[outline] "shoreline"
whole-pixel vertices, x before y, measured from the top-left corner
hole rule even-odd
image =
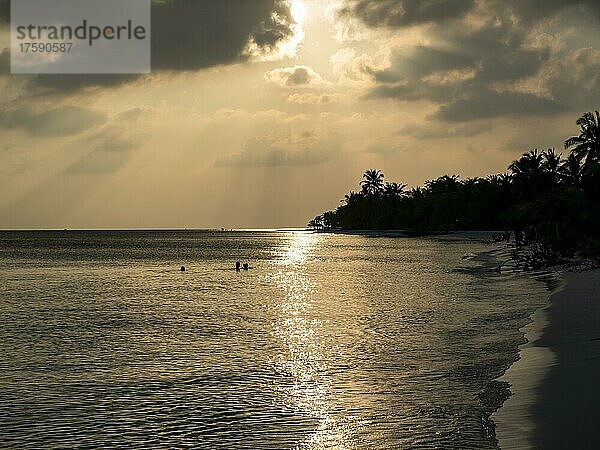
[[[596,441],[595,430],[599,414],[597,408],[600,401],[600,389],[597,385],[600,373],[600,270],[562,274],[560,287],[552,292],[547,305],[531,314],[532,321],[521,329],[528,341],[519,347],[519,359],[498,380],[510,383],[511,395],[491,417],[496,426],[496,436],[500,449],[542,448],[546,449],[579,448],[595,448]]]
[[[543,307],[536,310],[530,316],[531,321],[518,330],[524,333],[526,342],[518,346],[518,359],[496,381],[510,383],[510,395],[499,408],[490,417],[495,426],[495,433],[499,449],[516,449],[535,448],[535,418],[531,415],[531,410],[537,402],[537,391],[551,367],[556,361],[556,357],[548,348],[535,346],[549,323],[548,313],[549,303]]]
[[[431,238],[454,241],[455,240],[486,241],[493,242],[493,236],[497,233],[502,233],[502,231],[464,231],[460,230],[456,231],[420,231],[398,230],[367,230],[334,229],[330,230],[307,230],[319,234],[327,234],[372,237],[387,237],[410,238]]]
[[[549,323],[536,345],[550,349],[556,355],[557,363],[551,367],[538,389],[538,401],[531,410],[536,424],[535,443],[538,448],[551,449],[573,448],[582,449],[598,448],[596,428],[600,415],[598,408],[600,403],[600,334],[600,269],[583,272],[566,274],[566,287],[553,295],[548,309]]]

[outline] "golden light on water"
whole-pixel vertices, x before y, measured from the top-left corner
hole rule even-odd
[[[317,243],[319,236],[310,232],[295,232],[289,242],[281,262],[285,265],[301,264],[305,262],[307,257],[311,250]]]
[[[285,350],[279,361],[279,368],[292,377],[293,383],[280,392],[284,402],[289,408],[311,417],[317,418],[319,422],[313,434],[307,438],[303,448],[335,448],[342,449],[347,448],[347,430],[332,416],[333,402],[332,381],[328,373],[329,349],[327,344],[326,333],[327,324],[323,322],[317,292],[319,288],[316,280],[307,269],[310,255],[315,254],[315,248],[322,244],[323,235],[304,232],[297,232],[286,238],[285,249],[282,253],[281,266],[276,275],[276,283],[283,294],[274,325],[274,331]]]

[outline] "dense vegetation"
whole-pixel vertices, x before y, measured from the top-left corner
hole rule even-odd
[[[440,232],[456,230],[491,230],[504,231],[507,239],[511,234],[519,247],[525,245],[535,253],[536,260],[549,264],[576,254],[598,260],[600,256],[600,116],[597,112],[585,114],[576,122],[580,129],[579,135],[567,139],[563,144],[568,153],[566,158],[552,148],[544,151],[532,150],[509,165],[507,173],[478,178],[459,179],[456,175],[446,175],[409,190],[402,183],[384,182],[384,174],[378,170],[368,170],[364,173],[360,191],[351,191],[334,211],[328,211],[309,222],[308,227],[320,230],[402,230],[413,233]]]

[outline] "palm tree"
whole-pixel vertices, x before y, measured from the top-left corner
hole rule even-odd
[[[524,154],[517,160],[513,161],[509,167],[509,169],[513,176],[513,187],[519,198],[518,199],[532,201],[546,191],[545,173],[543,164],[544,156],[536,149],[534,149]]]
[[[511,186],[512,180],[512,176],[508,173],[490,175],[485,178],[490,183],[495,186],[500,187],[505,190],[509,190]]]
[[[384,185],[383,178],[384,180],[384,174],[379,170],[371,169],[366,171],[363,175],[363,181],[359,182],[362,187],[362,193],[369,195],[378,195],[383,191]]]
[[[393,182],[389,183],[385,183],[384,189],[384,193],[386,196],[395,197],[393,196],[402,197],[404,194],[404,189],[407,185],[400,183]]]
[[[554,148],[550,148],[542,153],[543,161],[542,166],[548,173],[555,174],[557,173],[561,162],[561,158],[562,154],[557,154]]]
[[[561,165],[559,169],[559,173],[562,180],[566,183],[570,185],[577,185],[580,179],[582,167],[580,159],[574,154],[572,152],[567,159]]]
[[[513,161],[509,167],[509,169],[514,176],[527,176],[536,175],[540,174],[543,170],[542,163],[543,159],[543,155],[539,153],[538,149],[534,149],[526,153],[517,160]]]
[[[424,196],[424,194],[423,189],[419,186],[416,187],[411,189],[411,190],[408,195],[409,195],[409,197],[415,200],[422,200]]]
[[[474,178],[469,178],[465,179],[462,183],[463,188],[467,191],[473,191],[482,181],[483,180],[477,177],[476,177]]]
[[[571,154],[573,154],[583,162],[584,170],[589,170],[592,165],[600,162],[600,113],[595,110],[595,114],[591,112],[587,112],[575,122],[580,128],[580,132],[579,136],[574,136],[567,139],[564,143],[565,149],[571,149]]]
[[[323,228],[323,217],[321,214],[308,222],[307,226],[312,229],[317,230],[319,230]]]
[[[543,158],[542,167],[548,177],[550,184],[552,188],[557,184],[559,176],[559,169],[560,169],[562,153],[558,155],[553,147],[543,152],[542,155]]]
[[[344,203],[347,205],[351,205],[356,204],[361,196],[361,194],[354,192],[356,191],[351,191],[350,193],[345,195],[344,199],[340,200],[340,203]]]
[[[337,222],[336,213],[333,211],[328,211],[322,214],[322,227],[325,229],[331,230],[337,226]]]
[[[449,175],[445,175],[433,180],[426,180],[425,185],[426,190],[432,193],[437,194],[441,194],[455,192],[459,186],[459,176],[455,175],[447,176]]]

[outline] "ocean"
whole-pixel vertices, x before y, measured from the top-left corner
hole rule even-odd
[[[487,271],[496,245],[480,241],[427,238],[374,237],[290,231],[78,231],[10,232],[0,232],[0,446],[4,448],[115,448],[297,449],[498,448],[488,417],[507,395],[506,386],[494,380],[516,359],[524,336],[518,329],[527,323],[533,310],[547,303],[547,284],[525,275]],[[234,271],[237,260],[251,264],[249,271]]]

